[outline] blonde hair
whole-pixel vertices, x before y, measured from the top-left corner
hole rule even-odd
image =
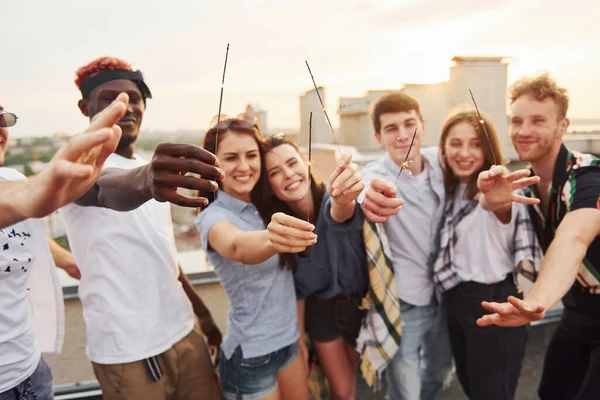
[[[532,97],[538,101],[543,101],[548,98],[551,98],[557,106],[559,120],[565,118],[567,114],[569,103],[569,98],[567,94],[567,90],[558,86],[556,82],[550,77],[548,73],[544,73],[533,77],[525,77],[520,79],[511,85],[509,92],[509,97],[511,104],[520,97],[527,95]]]

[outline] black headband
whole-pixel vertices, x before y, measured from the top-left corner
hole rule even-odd
[[[137,71],[115,70],[106,70],[98,73],[82,83],[80,89],[83,98],[85,98],[97,87],[105,82],[117,80],[129,80],[134,82],[140,91],[145,101],[146,98],[152,98],[151,92],[146,84],[145,84],[142,72],[138,70]]]

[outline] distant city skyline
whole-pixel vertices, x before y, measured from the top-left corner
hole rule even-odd
[[[143,71],[153,93],[142,127],[144,131],[206,130],[210,120],[217,112],[223,59],[227,42],[231,44],[222,111],[235,115],[252,102],[267,111],[269,128],[299,129],[299,97],[313,86],[303,60],[309,61],[318,85],[326,87],[326,105],[334,124],[338,125],[338,97],[363,96],[367,90],[400,88],[404,83],[428,83],[446,80],[451,58],[458,55],[485,55],[510,57],[509,82],[538,71],[550,71],[559,84],[568,88],[571,97],[570,118],[599,117],[597,95],[600,91],[600,52],[600,26],[596,22],[599,6],[582,0],[563,1],[555,0],[456,1],[430,0],[308,0],[301,2],[274,0],[203,2],[184,0],[168,4],[154,0],[106,1],[94,3],[71,0],[58,0],[51,2],[5,2],[2,7],[4,18],[0,28],[3,45],[0,67],[0,103],[20,117],[18,124],[9,131],[12,137],[49,135],[58,132],[77,133],[88,125],[76,106],[80,97],[73,82],[75,69],[97,57],[107,55],[121,57]]]

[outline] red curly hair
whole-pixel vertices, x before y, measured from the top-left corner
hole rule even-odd
[[[81,84],[94,75],[100,72],[110,70],[118,70],[133,71],[132,65],[125,61],[115,57],[106,57],[100,57],[81,67],[76,72],[75,84],[79,90],[81,88]]]

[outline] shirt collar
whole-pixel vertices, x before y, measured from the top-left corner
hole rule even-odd
[[[440,170],[440,168],[435,168],[433,163],[438,162],[437,158],[432,154],[421,152],[421,156],[423,160],[424,164],[424,169],[427,169],[430,174],[430,179],[443,180],[441,173],[437,175],[436,171]],[[390,172],[397,176],[400,171],[400,167],[394,162],[388,152],[386,152],[383,158],[383,164],[385,168]]]
[[[252,211],[256,209],[254,204],[243,201],[232,196],[220,189],[219,189],[216,195],[215,205],[216,203],[236,213],[242,213],[243,211],[250,210]]]

